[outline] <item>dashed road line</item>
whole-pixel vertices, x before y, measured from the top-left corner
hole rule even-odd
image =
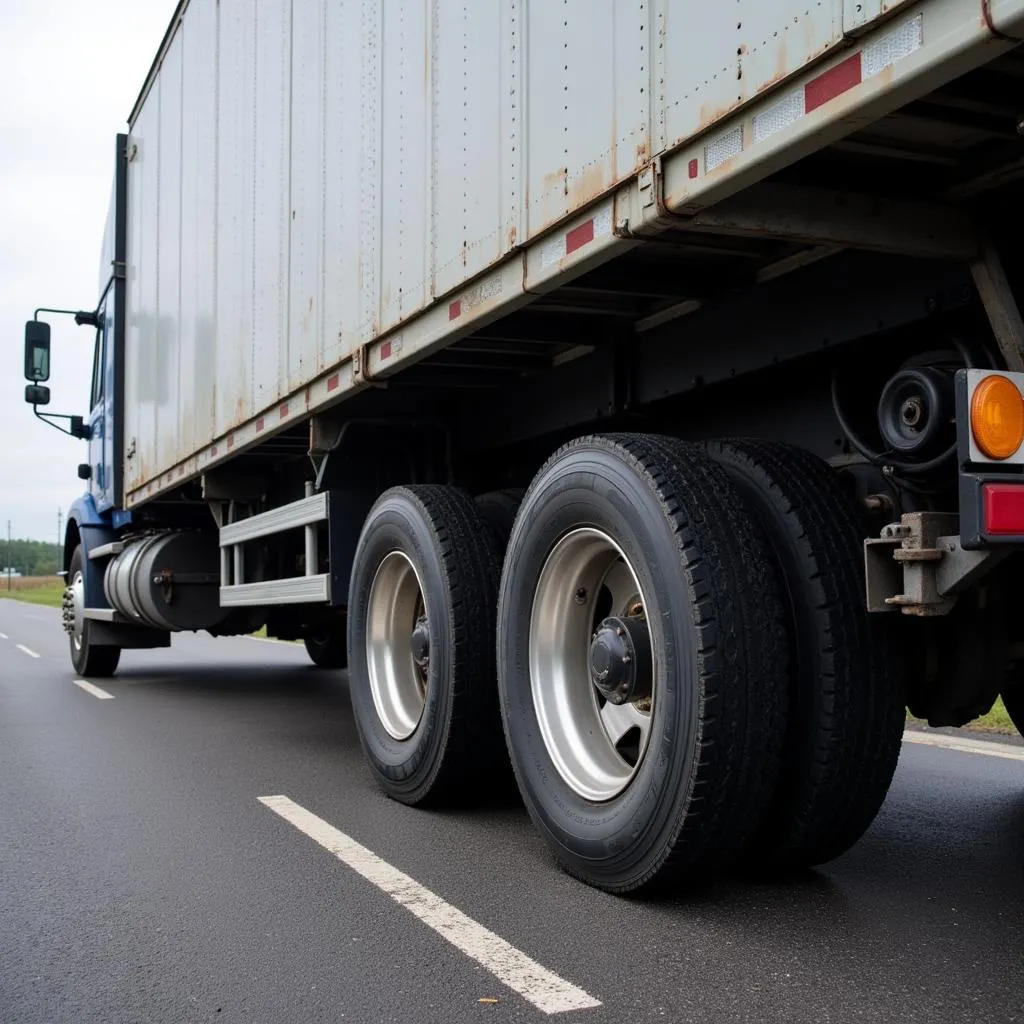
[[[114,695],[87,681],[83,680],[73,680],[75,685],[98,699],[104,700],[115,699]]]
[[[1024,747],[979,740],[939,733],[927,733],[907,730],[904,734],[904,741],[921,745],[933,746],[956,751],[1020,761],[1024,761]]]
[[[27,647],[21,644],[16,644],[16,648],[21,651],[25,654],[33,658],[37,659],[41,657],[40,655]]]
[[[1,633],[0,634],[0,640],[8,640],[9,638],[7,634]]]
[[[547,1015],[599,1007],[600,1001],[537,963],[519,950],[325,821],[283,795],[259,797],[260,802],[310,837],[367,880],[407,909],[447,941],[485,968],[502,982]]]

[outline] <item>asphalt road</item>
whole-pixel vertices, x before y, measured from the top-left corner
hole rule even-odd
[[[1024,1021],[1024,761],[906,743],[893,791],[876,824],[854,851],[825,869],[781,882],[726,879],[668,902],[632,902],[591,891],[557,871],[519,806],[444,814],[409,810],[382,797],[363,768],[343,675],[312,670],[300,647],[244,639],[176,638],[171,651],[126,653],[119,676],[101,685],[113,701],[76,688],[55,611],[0,600],[0,1022],[293,1022],[630,1021]],[[506,942],[493,956],[525,957],[598,1005],[550,1017],[437,932],[469,928],[458,911]],[[283,795],[387,862],[348,852],[348,864],[258,799]],[[367,877],[393,867],[431,891],[441,911],[407,884],[395,900]]]

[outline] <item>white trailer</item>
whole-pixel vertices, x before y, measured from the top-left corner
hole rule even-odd
[[[781,865],[817,863],[843,853],[874,819],[895,767],[906,704],[938,724],[958,724],[987,709],[1000,692],[1018,722],[1024,717],[1012,568],[1024,541],[1024,342],[1014,230],[1022,163],[1024,0],[298,0],[182,0],[119,142],[98,309],[77,316],[99,329],[89,417],[68,430],[90,440],[89,489],[68,518],[65,623],[79,673],[112,673],[123,648],[162,645],[181,628],[302,638],[317,665],[349,668],[349,686],[367,761],[386,793],[413,804],[488,792],[512,769],[534,820],[568,870],[614,892],[646,887],[745,858]],[[28,400],[47,402],[48,330],[35,318],[27,332]]]

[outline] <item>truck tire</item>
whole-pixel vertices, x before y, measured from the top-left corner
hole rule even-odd
[[[355,721],[363,751],[374,777],[388,795],[408,805],[458,803],[486,792],[490,774],[506,764],[497,705],[494,657],[496,598],[501,565],[494,537],[471,497],[456,488],[433,485],[391,488],[374,504],[363,527],[352,568],[348,612],[349,682]]]
[[[81,544],[73,551],[68,574],[68,587],[61,607],[66,629],[68,629],[71,660],[75,672],[82,677],[108,678],[114,675],[119,662],[122,648],[115,646],[98,646],[91,641],[93,623],[81,616],[85,606],[84,585],[84,561]]]
[[[865,606],[862,545],[865,534],[857,508],[829,466],[806,450],[758,440],[707,444],[708,454],[727,470],[766,533],[788,596],[792,656],[788,729],[779,788],[770,813],[751,850],[751,862],[758,867],[801,867],[827,862],[848,850],[871,824],[886,797],[900,753],[905,716],[905,698],[899,659],[889,640],[889,623],[868,613]]]
[[[587,883],[615,893],[660,889],[734,861],[754,836],[775,792],[784,727],[787,654],[784,608],[768,554],[727,474],[697,448],[664,438],[636,434],[583,437],[560,448],[531,483],[510,540],[502,577],[498,617],[498,674],[503,724],[518,783],[531,818],[564,869]]]
[[[347,667],[347,646],[345,633],[340,632],[334,633],[324,633],[304,638],[304,645],[307,653],[315,667],[327,670],[339,670]]]
[[[498,543],[499,551],[503,554],[525,491],[521,488],[507,488],[481,494],[474,500],[493,532]]]

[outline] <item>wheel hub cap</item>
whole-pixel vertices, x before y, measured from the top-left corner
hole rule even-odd
[[[61,607],[63,628],[72,640],[76,649],[80,649],[84,630],[84,578],[79,570],[75,575],[63,593]]]
[[[417,621],[411,636],[411,649],[414,662],[424,673],[429,669],[430,651],[430,642],[429,625],[424,615],[417,619]]]
[[[651,697],[652,681],[650,642],[646,622],[639,616],[606,618],[594,636],[590,646],[590,671],[592,684],[605,699],[616,706]]]

